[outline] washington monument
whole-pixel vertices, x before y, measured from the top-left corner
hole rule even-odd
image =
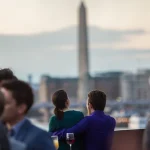
[[[78,63],[79,67],[79,73],[78,90],[78,101],[80,102],[84,102],[82,101],[86,100],[88,92],[89,92],[89,66],[88,62],[89,64],[88,57],[88,38],[87,31],[86,14],[86,9],[83,2],[81,2],[79,9],[79,36],[78,40],[79,38],[78,46],[79,64]]]

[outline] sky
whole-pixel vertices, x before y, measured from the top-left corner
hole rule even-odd
[[[0,0],[0,35],[3,35],[7,34],[8,36],[15,35],[30,35],[51,32],[56,32],[63,29],[68,27],[78,25],[78,15],[77,11],[79,7],[81,0]],[[87,13],[88,15],[88,25],[93,26],[104,29],[111,30],[123,31],[130,30],[140,30],[144,31],[144,34],[137,34],[125,35],[128,42],[121,42],[113,43],[108,45],[107,43],[102,44],[96,43],[91,43],[89,47],[106,48],[110,48],[119,50],[124,49],[136,49],[137,53],[143,49],[149,52],[150,50],[150,41],[149,43],[150,35],[150,10],[149,12],[150,4],[150,0],[84,0],[85,4],[88,9]],[[16,52],[11,52],[9,57],[10,61],[16,60],[18,62],[13,64],[6,61],[0,61],[0,64],[5,64],[0,67],[6,67],[8,66],[15,70],[18,74],[24,78],[29,73],[33,73],[36,74],[37,72],[40,74],[47,71],[42,69],[37,71],[33,69],[36,67],[30,68],[30,72],[28,70],[28,65],[24,65],[23,64],[24,68],[19,67],[16,64],[22,61],[18,59],[21,54]],[[132,59],[147,60],[143,62],[147,65],[150,54],[145,53],[135,54]],[[49,73],[54,72],[53,75],[61,76],[61,72],[55,72],[55,66],[51,66]],[[6,60],[8,56],[8,53],[0,57],[0,59]],[[95,57],[93,56],[91,61],[92,61],[93,66],[95,65],[94,61]],[[4,49],[0,49],[1,54],[5,54]],[[119,55],[118,59],[122,59],[124,57]],[[74,74],[77,74],[77,69],[75,69]],[[136,65],[131,64],[132,68]],[[65,48],[69,46],[66,44]],[[96,51],[95,53],[91,55],[96,55]],[[38,58],[41,54],[39,52]],[[0,40],[0,44],[3,44]],[[99,59],[97,57],[97,62]],[[43,54],[43,58],[45,57]],[[110,59],[110,63],[112,63]],[[67,72],[67,74],[71,72]]]
[[[24,34],[41,32],[46,31],[52,31],[60,29],[69,26],[77,24],[78,19],[77,18],[77,10],[81,0],[0,0],[0,18],[1,24],[0,29],[0,33],[8,34],[17,33]],[[130,29],[141,28],[150,31],[150,13],[149,9],[150,5],[150,0],[84,0],[85,3],[88,9],[88,21],[89,25],[93,25],[105,28],[122,29]]]

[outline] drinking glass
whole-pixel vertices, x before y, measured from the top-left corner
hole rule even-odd
[[[70,150],[72,149],[72,144],[75,142],[74,133],[67,133],[66,136],[66,140],[67,142],[70,146]]]
[[[58,150],[59,147],[58,136],[51,136],[51,137],[53,141],[54,147],[55,145],[56,150]]]

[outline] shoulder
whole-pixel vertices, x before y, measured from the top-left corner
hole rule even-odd
[[[114,119],[112,116],[109,116],[111,121],[114,123],[116,123],[115,117]]]
[[[74,115],[79,116],[83,116],[83,113],[80,111],[70,110],[69,112],[73,114]]]
[[[83,120],[85,121],[83,122],[89,122],[87,123],[93,122],[93,118],[94,120],[93,116],[89,115],[90,116],[85,116]]]
[[[27,119],[25,123],[24,124],[23,129],[25,126],[28,132],[29,133],[33,135],[41,134],[42,133],[47,132],[38,127],[33,124],[31,123],[33,122],[29,122],[31,121]]]
[[[46,131],[32,124],[31,123],[32,128],[30,129],[32,129],[34,133],[41,134],[43,134],[48,133]]]
[[[75,119],[76,117],[77,122],[84,118],[84,116],[82,112],[73,110],[71,112],[70,110],[70,115]]]
[[[111,117],[113,116],[106,115],[109,121],[110,127],[112,127],[114,129],[116,125],[116,121],[115,118]]]
[[[30,137],[32,139],[32,143],[28,145],[28,148],[31,149],[48,150],[49,149],[54,150],[53,142],[52,142],[51,138],[51,134],[46,131],[43,130],[33,125],[32,124],[32,129],[33,133],[32,131],[33,136],[32,138]]]
[[[54,115],[50,117],[49,122],[49,123],[52,122],[56,121],[56,116]]]
[[[51,134],[46,131],[32,124],[32,127],[29,129],[32,130],[30,138],[31,136],[34,140],[35,137],[36,142],[39,140],[45,139],[46,141],[48,139],[49,140],[51,135],[49,135]]]
[[[86,123],[88,123],[92,121],[92,117],[90,116],[85,116],[82,120],[81,118],[81,122]]]

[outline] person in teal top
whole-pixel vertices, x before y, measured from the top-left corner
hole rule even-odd
[[[55,116],[54,114],[50,119],[49,126],[49,132],[54,132],[65,128],[69,128],[73,126],[79,122],[80,120],[84,118],[84,116],[82,112],[73,110],[69,110],[69,104],[70,102],[68,98],[67,93],[63,90],[59,90],[55,92],[52,97],[52,101],[55,107],[54,112]],[[81,134],[79,137],[75,137],[75,142],[72,146],[72,150],[83,150],[83,139]],[[59,149],[57,150],[70,150],[70,148],[68,144],[67,144],[65,140],[63,141],[59,141]]]

